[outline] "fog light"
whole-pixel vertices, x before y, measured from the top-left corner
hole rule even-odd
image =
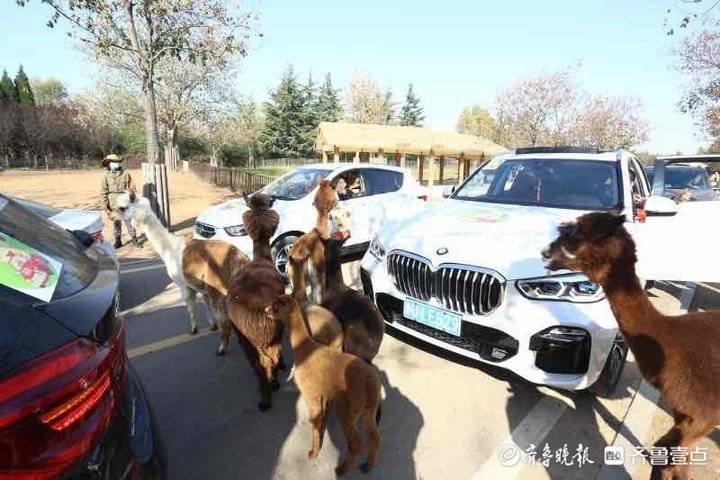
[[[506,350],[500,348],[494,347],[491,352],[491,357],[494,359],[498,360],[502,360],[506,358],[507,356],[507,351],[504,351]]]

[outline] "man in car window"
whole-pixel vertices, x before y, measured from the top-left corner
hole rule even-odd
[[[344,177],[340,176],[337,180],[335,186],[335,190],[338,196],[339,200],[345,200],[353,197],[353,192],[347,188],[347,182]]]
[[[101,203],[108,216],[113,222],[113,227],[115,240],[114,247],[119,249],[122,245],[121,236],[122,232],[121,225],[121,220],[124,220],[129,234],[131,235],[133,243],[137,246],[141,246],[138,241],[135,231],[132,226],[120,213],[117,208],[117,200],[119,195],[125,192],[130,191],[136,194],[136,189],[130,173],[123,169],[123,158],[117,155],[111,154],[103,158],[102,165],[105,169],[101,182]]]

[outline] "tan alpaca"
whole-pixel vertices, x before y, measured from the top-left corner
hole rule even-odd
[[[223,355],[226,350],[231,327],[227,315],[225,302],[231,280],[241,267],[250,261],[246,255],[233,246],[226,242],[215,240],[201,240],[191,239],[186,243],[182,257],[182,270],[187,289],[187,296],[186,301],[190,316],[191,324],[197,332],[197,323],[195,316],[196,293],[202,293],[214,319],[210,329],[215,329],[219,324],[220,330],[220,343],[217,350],[217,355]]]
[[[311,294],[314,303],[320,304],[325,286],[325,263],[324,248],[322,240],[329,238],[330,233],[329,218],[330,211],[337,205],[337,197],[328,180],[322,180],[319,184],[313,203],[317,213],[316,223],[313,229],[296,240],[288,252],[288,256],[294,258],[298,264],[304,265],[305,271],[310,280]]]
[[[381,438],[376,419],[379,412],[381,397],[380,380],[376,369],[353,355],[335,351],[318,343],[311,338],[298,303],[290,295],[282,295],[266,309],[267,315],[284,322],[289,332],[295,364],[295,381],[307,406],[312,430],[312,444],[307,456],[312,459],[317,457],[322,445],[328,408],[334,405],[347,442],[348,454],[339,463],[335,470],[337,475],[342,475],[351,469],[365,445],[357,427],[361,421],[368,433],[368,458],[361,467],[366,473],[376,465]]]
[[[543,253],[548,269],[582,271],[593,282],[602,286],[621,330],[645,379],[661,391],[663,397],[674,411],[675,425],[653,445],[667,448],[682,447],[690,450],[696,442],[720,423],[720,311],[695,312],[677,316],[662,315],[650,303],[635,273],[636,254],[633,240],[623,226],[625,218],[607,213],[591,213],[579,217],[578,221],[559,226],[559,236]],[[669,480],[676,476],[682,479],[689,479],[689,465],[668,465],[659,467],[662,480]]]
[[[303,310],[312,336],[316,341],[331,348],[338,351],[342,351],[343,339],[343,335],[342,326],[330,311],[318,305],[310,304],[307,297],[305,279],[303,266],[298,264],[292,257],[288,257],[287,270],[293,288],[291,296],[296,300]]]

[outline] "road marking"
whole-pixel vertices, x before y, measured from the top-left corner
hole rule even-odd
[[[130,359],[135,358],[149,353],[156,352],[173,347],[198,339],[208,336],[216,332],[210,330],[205,330],[194,335],[186,333],[171,337],[144,345],[128,350],[127,354]]]
[[[523,470],[522,465],[504,465],[500,462],[499,455],[502,448],[516,448],[518,453],[525,450],[531,444],[539,445],[542,441],[552,430],[569,406],[574,406],[572,401],[560,393],[550,389],[541,387],[538,390],[545,395],[536,404],[511,433],[500,444],[498,448],[491,456],[472,476],[472,480],[480,480],[490,478],[500,478],[506,480],[518,477]]]
[[[165,268],[164,263],[154,263],[154,264],[146,266],[131,268],[125,269],[121,268],[120,271],[121,274],[130,274],[137,273],[145,271],[153,270],[161,268]]]
[[[660,397],[660,392],[643,379],[635,394],[620,428],[616,433],[612,446],[622,446],[625,452],[626,463],[631,453],[635,451],[635,447],[650,446],[653,440],[647,437],[652,428],[654,414],[658,407],[657,403]],[[604,465],[597,477],[598,480],[611,480],[619,477],[619,470],[624,468],[620,466],[610,466]],[[625,466],[624,469],[632,478],[636,477],[632,474],[636,469],[646,464],[646,462],[635,462]],[[634,446],[629,439],[631,435],[643,444]]]

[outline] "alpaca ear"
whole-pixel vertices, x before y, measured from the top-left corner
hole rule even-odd
[[[129,196],[130,200],[131,203],[135,203],[135,202],[137,198],[135,193],[131,191]]]
[[[626,220],[625,215],[616,215],[609,213],[599,217],[593,229],[593,233],[594,233],[602,237],[610,236],[616,233],[618,229],[622,227]]]

